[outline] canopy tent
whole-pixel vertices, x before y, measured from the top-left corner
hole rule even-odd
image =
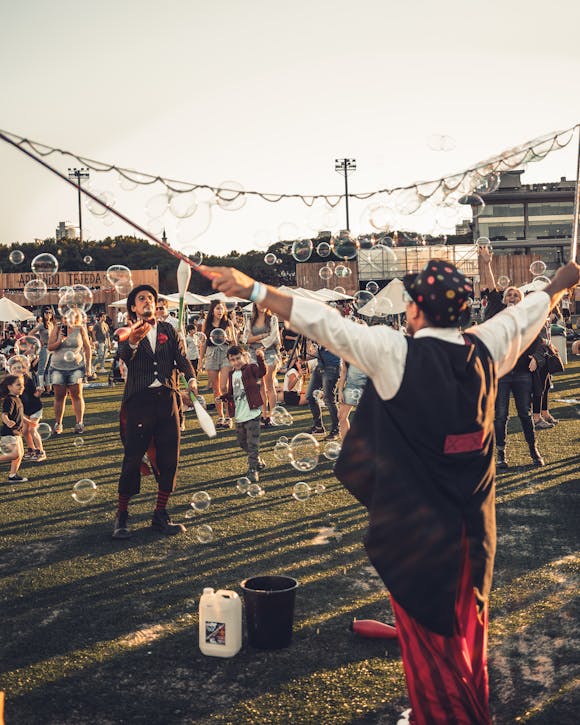
[[[0,321],[3,322],[24,321],[35,318],[34,313],[19,305],[6,297],[2,297],[0,300]]]
[[[383,307],[383,311],[387,314],[400,314],[406,310],[406,303],[403,299],[403,294],[404,287],[403,283],[400,279],[395,278],[375,296],[375,299],[370,301],[358,310],[358,314],[365,316],[372,317],[376,316],[377,308],[381,306],[381,301],[388,300],[387,305]]]
[[[186,291],[184,296],[184,300],[186,305],[209,305],[211,301],[209,297],[202,295]],[[179,302],[180,295],[178,291],[169,295],[167,295],[167,299]]]
[[[168,295],[158,294],[158,298],[163,299],[167,301],[170,308],[174,309],[179,307],[179,301],[174,299]],[[118,308],[126,307],[127,298],[120,300],[113,302],[108,306]]]
[[[226,302],[230,302],[238,304],[239,303],[246,303],[248,300],[236,297],[230,297],[226,296],[223,292],[216,292],[211,295],[207,296],[207,300],[210,302],[217,299]]]
[[[345,294],[329,288],[320,288],[322,289],[316,290],[316,294],[323,297],[329,301],[339,301],[343,300],[345,301],[354,299],[352,295]]]

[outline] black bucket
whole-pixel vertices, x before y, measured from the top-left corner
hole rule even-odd
[[[252,646],[259,649],[272,650],[283,648],[290,645],[292,638],[295,596],[298,585],[298,581],[290,577],[282,576],[258,576],[244,580],[241,584],[245,603],[246,621],[248,636],[248,643]]]

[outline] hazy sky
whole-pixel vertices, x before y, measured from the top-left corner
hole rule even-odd
[[[292,3],[261,1],[136,0],[88,2],[76,0],[0,0],[0,128],[89,157],[173,178],[216,185],[228,179],[265,192],[341,193],[344,182],[334,170],[334,157],[356,157],[358,170],[350,179],[352,191],[366,191],[456,172],[505,148],[580,121],[578,28],[580,24],[580,4],[575,0],[536,1],[404,0],[296,0]],[[0,242],[28,241],[52,235],[59,220],[78,221],[75,191],[8,145],[0,141]],[[206,252],[243,251],[296,227],[303,231],[321,226],[321,213],[296,202],[273,204],[252,199],[238,212],[213,209],[210,229],[194,243]],[[93,187],[113,193],[119,209],[147,227],[146,201],[162,188],[122,192],[115,175],[92,174]],[[530,168],[524,179],[531,182],[575,176],[577,139],[567,149]],[[121,221],[108,227],[83,208],[84,222],[95,238],[132,231]],[[456,148],[448,153],[430,151],[426,139],[433,133],[444,133],[456,140]],[[358,231],[363,204],[351,206],[351,227]],[[76,163],[67,157],[52,156],[49,160],[63,170]],[[174,221],[166,219],[170,241],[177,244]],[[343,227],[344,211],[340,206],[336,223]]]

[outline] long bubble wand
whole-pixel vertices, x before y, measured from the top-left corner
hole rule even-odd
[[[100,199],[94,194],[81,186],[80,190],[83,194],[132,227],[156,244],[160,246],[173,256],[179,259],[207,279],[211,279],[212,275],[208,272],[203,271],[189,258],[184,254],[174,249],[168,244],[161,240],[132,220]],[[45,161],[24,148],[0,131],[0,139],[5,141],[50,171],[78,191],[79,187],[76,183]]]
[[[578,131],[578,153],[576,178],[575,199],[573,224],[572,239],[570,253],[570,261],[577,261],[578,249],[578,230],[580,211],[580,125]]]

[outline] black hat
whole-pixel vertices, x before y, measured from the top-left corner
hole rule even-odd
[[[146,284],[142,284],[135,287],[131,290],[127,298],[126,305],[127,311],[130,316],[133,317],[132,307],[135,303],[135,300],[138,293],[142,291],[149,291],[154,297],[156,303],[158,298],[158,293],[156,289],[150,285]]]
[[[403,282],[406,290],[413,300],[428,317],[431,324],[437,327],[458,327],[460,315],[467,308],[469,295],[474,291],[466,277],[452,264],[445,260],[434,259],[429,261],[418,275],[411,274],[404,277]]]

